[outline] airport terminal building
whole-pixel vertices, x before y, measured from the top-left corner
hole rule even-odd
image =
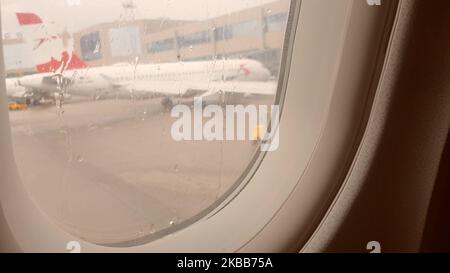
[[[110,65],[123,62],[128,62],[138,57],[140,62],[151,63],[157,63],[183,61],[208,60],[226,58],[250,58],[260,60],[273,71],[277,71],[282,50],[284,33],[288,17],[289,1],[285,0],[272,3],[204,21],[175,21],[162,19],[156,20],[137,20],[125,23],[113,23],[97,25],[74,34],[75,50],[82,59],[93,66]]]
[[[289,7],[289,0],[283,0],[202,21],[181,21],[167,19],[133,20],[123,20],[116,22],[98,24],[72,34],[75,52],[83,60],[91,66],[101,66],[127,62],[138,59],[139,63],[158,63],[184,61],[209,60],[227,58],[249,58],[261,61],[273,72],[274,76],[278,73],[283,45],[285,28],[287,23]],[[8,77],[20,76],[36,72],[31,62],[33,51],[21,37],[9,38],[4,38],[4,42],[6,73]]]

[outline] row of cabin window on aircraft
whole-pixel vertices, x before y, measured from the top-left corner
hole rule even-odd
[[[191,78],[192,76],[199,75],[203,75],[205,71],[188,71],[190,72],[185,72],[174,74],[137,74],[136,77],[118,76],[114,78],[118,81],[130,81],[134,79],[141,80],[147,80],[166,79],[177,78],[177,79],[181,77]],[[221,73],[220,71],[216,73]]]

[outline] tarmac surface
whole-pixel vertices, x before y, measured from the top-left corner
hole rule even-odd
[[[171,136],[171,126],[175,120],[161,105],[161,100],[153,99],[135,101],[114,99],[95,101],[73,98],[59,110],[53,105],[44,105],[32,107],[25,111],[10,112],[10,116],[16,161],[24,184],[38,207],[69,232],[92,243],[106,244],[134,240],[177,224],[196,215],[209,206],[233,185],[247,167],[256,152],[257,147],[252,141],[217,141],[175,142]]]

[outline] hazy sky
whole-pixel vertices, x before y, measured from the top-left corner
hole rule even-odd
[[[116,21],[125,13],[122,4],[125,0],[1,0],[3,33],[14,33],[20,31],[15,15],[16,12],[32,12],[38,14],[44,21],[48,25],[52,25],[55,31],[59,31],[66,28],[70,31],[77,30],[93,25],[97,23]],[[152,19],[165,17],[175,19],[199,20],[213,17],[274,1],[277,0],[134,0],[135,4],[138,8],[135,11],[136,19]]]

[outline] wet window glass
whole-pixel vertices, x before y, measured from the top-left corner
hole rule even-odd
[[[126,0],[3,0],[2,4],[2,24],[6,82],[15,157],[23,183],[37,206],[64,230],[80,238],[96,244],[116,244],[146,240],[193,222],[210,212],[237,188],[257,155],[272,151],[274,146],[263,148],[274,140],[269,128],[277,110],[276,97],[290,5],[289,0],[172,0],[168,1]]]
[[[232,31],[230,26],[220,26],[222,27],[215,28],[215,37],[216,41],[218,41],[230,39],[232,38]]]
[[[205,31],[201,32],[197,32],[197,33],[180,36],[178,38],[178,43],[179,47],[190,47],[193,45],[205,43],[209,43],[210,41],[210,36],[209,31]]]
[[[261,36],[262,27],[261,22],[256,20],[252,20],[252,21],[243,22],[234,24],[231,26],[232,31],[231,32],[231,38],[238,38],[242,37],[244,38]]]
[[[266,17],[266,24],[267,30],[268,32],[275,31],[281,31],[285,28],[287,20],[288,15],[286,14],[279,14],[275,15],[271,15]]]
[[[175,48],[175,46],[174,39],[171,38],[160,41],[155,41],[150,44],[148,44],[148,52],[151,53],[156,53],[166,51],[174,50]]]
[[[95,32],[93,33],[87,34],[80,37],[80,42],[81,56],[82,56],[84,60],[88,61],[100,59],[102,58],[101,51],[100,34],[99,32]]]
[[[138,56],[141,54],[140,30],[138,26],[132,26],[128,27],[113,28],[109,30],[109,44],[111,48],[111,57],[126,57],[131,55]]]

